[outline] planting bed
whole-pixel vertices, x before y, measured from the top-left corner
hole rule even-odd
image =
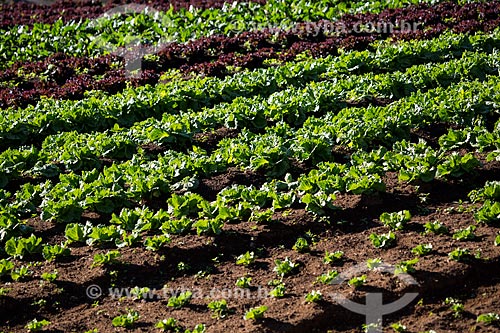
[[[415,292],[413,301],[384,316],[380,329],[398,332],[500,332],[500,33],[497,1],[429,4],[354,2],[346,9],[334,1],[321,1],[315,6],[338,9],[306,13],[307,2],[275,0],[274,5],[291,8],[286,15],[290,22],[325,27],[334,19],[348,27],[381,20],[419,22],[416,32],[387,34],[346,32],[334,36],[309,34],[284,28],[274,35],[267,29],[236,34],[221,30],[210,36],[203,24],[189,26],[198,38],[188,42],[180,36],[154,57],[144,57],[140,76],[127,76],[122,58],[105,53],[87,40],[86,20],[76,24],[71,11],[55,25],[21,27],[3,17],[2,26],[9,31],[20,31],[32,43],[38,34],[56,38],[58,29],[81,29],[82,51],[59,51],[40,44],[41,55],[14,56],[20,51],[3,36],[5,50],[0,88],[0,332],[231,332],[369,332],[364,316],[347,310],[338,295],[362,304],[370,293],[381,293],[385,304]],[[198,2],[202,10],[180,10],[188,3],[179,1],[168,15],[206,19],[216,11],[209,2]],[[239,9],[241,22],[272,7],[260,1]],[[57,2],[38,21],[51,24],[67,3]],[[1,5],[23,17],[39,9],[32,4]],[[113,5],[96,6],[95,16]]]

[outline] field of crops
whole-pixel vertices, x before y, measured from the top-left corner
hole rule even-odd
[[[345,332],[500,332],[500,1],[393,0],[389,1],[277,0],[225,3],[221,0],[138,1],[133,7],[126,1],[42,1],[0,3],[0,332]],[[408,298],[408,302],[395,308],[369,302],[380,295],[385,304]],[[365,312],[351,310],[345,299],[358,303]],[[370,322],[367,312],[384,314]]]

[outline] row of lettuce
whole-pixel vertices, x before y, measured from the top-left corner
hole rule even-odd
[[[460,76],[483,79],[486,74],[494,74],[497,67],[495,50],[498,45],[500,29],[488,34],[480,33],[470,36],[452,33],[427,41],[402,42],[395,44],[379,43],[374,51],[352,51],[344,53],[337,57],[329,57],[315,60],[307,58],[301,61],[288,63],[281,66],[239,73],[222,79],[196,77],[190,80],[180,80],[179,74],[171,73],[169,82],[152,87],[129,88],[118,94],[110,95],[103,92],[89,92],[88,97],[78,101],[63,101],[55,99],[44,99],[35,105],[24,108],[9,108],[0,113],[0,149],[4,150],[32,142],[39,142],[60,132],[76,131],[80,133],[88,133],[94,131],[110,131],[119,126],[119,131],[137,131],[141,127],[166,127],[162,123],[174,123],[181,135],[204,130],[214,121],[212,128],[224,124],[229,127],[235,127],[228,122],[239,114],[251,114],[242,117],[269,117],[275,120],[280,118],[245,109],[232,113],[231,104],[261,105],[268,98],[266,105],[272,105],[277,98],[272,95],[313,94],[312,88],[328,86],[341,95],[332,101],[358,100],[369,97],[399,98],[419,89],[448,84]],[[396,80],[392,82],[391,73],[406,71]],[[219,120],[225,118],[228,113],[234,114],[223,123]],[[297,115],[299,122],[305,115]],[[353,91],[349,95],[341,90]],[[430,77],[426,71],[430,71],[434,78]],[[262,118],[255,121],[262,124]],[[453,67],[457,65],[457,75]],[[412,65],[421,63],[426,66]],[[170,115],[178,115],[175,119]]]
[[[101,53],[102,49],[91,43],[96,36],[105,41],[122,36],[120,40],[113,41],[118,44],[123,43],[123,36],[140,36],[146,40],[155,41],[159,40],[185,42],[191,39],[214,34],[222,34],[226,35],[262,28],[278,27],[287,28],[298,22],[304,22],[335,19],[346,13],[371,12],[391,7],[395,8],[410,4],[410,1],[381,2],[377,1],[359,1],[346,3],[329,0],[315,1],[270,0],[263,4],[248,2],[236,2],[217,9],[182,9],[178,11],[171,10],[159,12],[150,7],[143,14],[139,12],[136,16],[104,15],[96,19],[87,20],[83,17],[65,24],[61,19],[51,24],[35,23],[32,27],[20,25],[2,30],[0,41],[3,67],[15,60],[31,60],[40,59],[56,52],[62,52],[67,54],[91,56]],[[126,13],[128,7],[118,7],[110,12],[119,13]],[[135,12],[131,7],[128,13]]]
[[[41,60],[56,53],[62,53],[72,56],[95,56],[114,51],[129,44],[132,37],[141,41],[146,45],[156,45],[165,56],[160,63],[164,66],[172,58],[177,62],[183,63],[184,58],[201,58],[208,62],[216,54],[221,50],[228,53],[224,46],[227,42],[223,39],[210,42],[221,45],[210,48],[208,55],[202,52],[207,40],[185,44],[180,44],[195,38],[212,35],[244,35],[240,33],[256,30],[263,32],[259,42],[282,51],[278,46],[290,40],[316,42],[323,37],[367,35],[376,39],[387,37],[387,32],[360,31],[359,23],[375,25],[380,23],[391,24],[395,27],[417,24],[419,33],[412,32],[417,38],[424,38],[434,29],[434,37],[445,29],[457,29],[464,32],[470,30],[490,30],[498,25],[498,15],[500,4],[495,1],[486,3],[482,2],[463,5],[444,3],[433,6],[427,5],[411,6],[407,8],[383,12],[379,14],[342,15],[345,3],[322,1],[311,4],[305,1],[273,0],[264,5],[241,3],[227,7],[227,11],[217,9],[206,14],[202,12],[188,15],[183,18],[177,18],[178,12],[159,13],[151,11],[135,15],[107,16],[94,20],[66,23],[59,21],[52,25],[16,26],[0,34],[2,69],[10,67],[16,62]],[[248,37],[237,39],[236,49],[242,52],[255,51],[250,43],[244,44]],[[364,6],[370,9],[370,5],[359,2]],[[404,5],[398,1],[395,5]]]
[[[90,246],[123,247],[143,246],[149,251],[157,251],[169,243],[172,235],[185,235],[194,230],[199,235],[218,235],[222,232],[225,223],[237,223],[243,220],[264,224],[272,223],[275,211],[288,207],[295,201],[295,195],[277,194],[276,189],[282,192],[286,189],[306,192],[307,184],[292,180],[289,174],[281,181],[277,180],[267,183],[260,189],[250,186],[234,185],[221,191],[213,203],[203,199],[200,195],[188,192],[182,195],[174,194],[168,201],[168,210],[160,209],[156,211],[146,207],[131,209],[125,208],[116,214],[112,214],[109,224],[70,223],[65,226],[65,243],[51,245],[43,242],[42,238],[31,234],[32,228],[24,224],[13,215],[3,211],[1,223],[3,228],[2,242],[6,254],[13,259],[32,259],[41,254],[47,262],[70,256],[71,250],[68,246],[72,243],[86,244]],[[498,225],[500,210],[500,181],[489,181],[482,187],[469,193],[469,198],[474,202],[484,202],[474,215],[477,222],[483,224]],[[408,210],[391,213],[383,213],[379,220],[392,231],[389,232],[391,243],[380,246],[375,241],[373,246],[386,248],[394,245],[395,237],[393,231],[401,231],[412,217]],[[475,225],[454,233],[453,239],[464,241],[474,239]],[[10,260],[2,259],[0,263],[0,277],[12,273],[15,264]],[[441,223],[430,222],[425,225],[425,229],[437,233],[448,233]],[[322,206],[324,208],[329,206],[332,202],[327,200]],[[495,245],[500,245],[500,237],[496,237]],[[384,235],[371,234],[379,237]]]
[[[273,209],[287,208],[301,202],[309,212],[321,215],[335,208],[335,193],[367,194],[385,190],[383,175],[390,171],[398,171],[402,181],[431,181],[435,178],[442,179],[457,178],[473,174],[480,164],[473,153],[457,154],[456,148],[468,147],[487,154],[490,160],[498,158],[499,142],[499,121],[491,123],[496,117],[500,81],[497,76],[488,76],[484,81],[466,80],[449,85],[411,94],[384,107],[345,108],[338,111],[323,111],[320,116],[311,115],[299,127],[280,118],[262,134],[256,134],[244,128],[236,138],[222,140],[211,154],[195,147],[188,153],[169,151],[155,157],[136,154],[130,160],[97,170],[83,171],[79,174],[60,174],[57,182],[47,181],[38,185],[26,184],[16,193],[13,201],[6,201],[10,193],[2,191],[7,209],[19,213],[35,213],[40,206],[42,219],[63,222],[79,221],[84,210],[88,210],[109,214],[128,206],[134,206],[145,200],[165,194],[182,206],[199,211],[198,205],[188,204],[191,193],[182,196],[172,195],[173,191],[195,191],[200,177],[207,177],[216,172],[222,172],[229,166],[249,167],[255,171],[261,170],[276,180],[269,183],[265,204],[271,204]],[[439,138],[440,150],[423,141],[409,142],[411,128],[441,122],[458,124],[462,129],[453,129]],[[256,209],[259,215],[263,206],[249,206],[245,211],[239,204],[229,209],[226,201],[221,205],[209,203],[206,210],[212,214],[200,216],[205,223],[219,223],[234,219],[245,219],[241,215]],[[293,160],[309,163],[317,167],[295,179],[287,174],[284,181],[279,181],[290,168]],[[330,150],[335,145],[354,148],[365,148],[352,154],[344,161],[335,161]],[[489,203],[482,215],[495,222],[497,205]],[[236,197],[243,198],[248,197],[240,192]],[[219,217],[219,211],[223,211],[224,218]],[[11,224],[6,230],[13,229]]]
[[[3,150],[0,157],[0,222],[0,241],[4,247],[3,257],[28,257],[41,253],[48,261],[69,254],[68,244],[43,244],[41,237],[29,236],[32,230],[23,218],[39,214],[42,220],[66,223],[66,236],[69,241],[92,244],[113,243],[119,247],[143,244],[149,249],[157,249],[169,242],[171,234],[197,233],[215,235],[222,232],[225,224],[246,221],[269,222],[276,212],[293,207],[302,207],[315,216],[328,215],[339,208],[334,201],[339,193],[370,195],[386,191],[384,177],[389,172],[398,172],[400,181],[417,183],[473,177],[485,161],[498,160],[500,155],[500,123],[498,119],[500,95],[500,58],[497,51],[500,30],[468,35],[449,33],[437,39],[396,43],[381,42],[374,45],[375,51],[349,51],[335,57],[302,60],[277,67],[243,72],[223,79],[195,77],[191,80],[182,80],[173,72],[170,82],[153,87],[130,88],[115,96],[93,91],[81,102],[46,99],[24,109],[10,108],[0,114],[0,134]],[[249,168],[269,180],[261,187],[235,185],[222,190],[212,202],[196,193],[200,180],[225,171],[231,167]],[[500,210],[500,183],[491,181],[468,196],[483,205],[474,214],[478,222],[493,224],[498,222]],[[237,129],[237,137],[224,139],[209,150],[201,149],[195,136],[222,127]],[[448,129],[433,142],[415,138],[415,131],[440,123]],[[82,214],[90,211],[111,217],[109,225],[82,224]],[[168,209],[152,210],[147,204],[153,200],[163,200]],[[9,261],[4,259],[0,265],[0,276],[11,272]],[[156,154],[147,151],[147,145],[159,146],[164,153]],[[346,150],[342,157],[333,151],[336,146]],[[304,165],[303,173],[296,175],[296,165]]]
[[[144,57],[142,53],[134,56],[142,58],[142,71],[132,78],[126,72],[134,55],[130,49],[126,61],[119,56],[104,55],[95,58],[83,57],[73,57],[69,54],[55,53],[38,62],[17,63],[0,73],[2,83],[0,87],[0,107],[15,106],[24,106],[35,103],[43,96],[49,96],[60,99],[81,99],[85,91],[94,90],[103,90],[114,93],[123,90],[129,83],[135,86],[158,83],[161,74],[173,68],[179,69],[184,73],[200,73],[205,75],[222,77],[247,68],[265,67],[275,63],[293,60],[304,52],[314,57],[323,57],[337,54],[339,48],[346,50],[367,48],[374,41],[386,38],[426,39],[438,36],[448,30],[463,32],[490,31],[499,25],[500,3],[471,4],[466,6],[444,3],[433,7],[421,6],[412,6],[396,11],[354,16],[345,16],[335,22],[327,21],[300,23],[292,30],[280,30],[275,31],[267,29],[251,32],[244,32],[232,37],[218,36],[197,39],[187,43],[165,43],[146,53],[152,53]],[[118,30],[98,34],[92,46],[123,55],[114,47],[123,46],[118,36],[130,36],[130,32]],[[419,23],[415,30],[400,33],[399,28],[389,32],[355,32],[360,24],[372,24],[374,22],[389,23],[400,27]],[[37,46],[53,45],[53,41],[47,41]],[[340,27],[342,31],[336,33],[334,29]],[[134,24],[126,24],[127,30]],[[148,46],[153,41],[149,37]]]

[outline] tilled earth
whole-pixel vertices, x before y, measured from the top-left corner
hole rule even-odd
[[[399,182],[395,173],[388,173],[385,178],[388,192],[374,196],[344,194],[337,197],[336,204],[341,208],[322,221],[315,220],[300,207],[273,215],[273,222],[266,224],[247,222],[226,225],[222,234],[216,237],[189,235],[172,237],[172,241],[157,253],[140,248],[124,248],[118,264],[105,267],[92,267],[94,253],[104,253],[107,249],[72,245],[72,255],[66,261],[46,263],[32,267],[34,273],[28,281],[2,283],[2,288],[9,289],[8,295],[0,297],[0,332],[26,332],[25,323],[34,318],[50,320],[49,332],[83,332],[93,329],[103,332],[143,332],[158,331],[153,327],[158,321],[172,317],[185,329],[191,329],[202,322],[210,332],[359,332],[366,318],[342,307],[334,296],[338,294],[362,304],[368,292],[381,292],[386,304],[410,292],[419,294],[412,303],[399,311],[384,317],[384,327],[397,322],[406,326],[409,333],[433,330],[437,332],[500,332],[500,327],[476,322],[477,315],[500,310],[500,247],[493,245],[498,230],[496,226],[477,225],[475,241],[455,241],[451,233],[475,223],[473,212],[480,205],[467,202],[469,190],[483,185],[485,180],[499,179],[500,162],[484,162],[475,176],[463,181],[411,185]],[[415,258],[410,249],[425,242],[433,244],[433,253],[420,258],[412,275],[419,285],[408,285],[402,277],[364,269],[367,259],[380,258],[384,263],[392,265]],[[384,233],[388,230],[378,219],[381,213],[409,209],[413,218],[402,231],[396,231],[397,245],[387,249],[376,249],[368,238],[371,233]],[[261,185],[264,176],[231,168],[225,173],[201,181],[198,192],[208,199],[213,199],[216,192],[232,183]],[[267,296],[272,287],[267,283],[278,278],[274,270],[275,260],[287,257],[301,265],[296,273],[282,279],[286,286],[285,297],[277,299]],[[349,274],[349,269],[358,267],[367,277],[367,284],[356,289],[346,283],[322,285],[316,281],[318,276],[332,269]],[[29,222],[42,237],[52,243],[64,241],[64,226],[33,219]],[[148,286],[152,291],[145,301],[111,294],[110,288],[130,288]],[[131,329],[112,327],[112,319],[128,309],[139,311],[140,318]],[[188,290],[194,292],[190,305],[175,310],[167,306],[168,299],[172,294]],[[225,319],[214,319],[206,304],[216,299],[226,299],[231,312]],[[297,239],[309,232],[316,235],[317,241],[306,254],[291,249]],[[269,306],[264,319],[256,322],[242,320],[247,309],[261,305]],[[457,248],[468,248],[475,257],[466,262],[449,260],[448,253]],[[437,220],[445,225],[450,233],[438,235],[425,233],[423,224]],[[345,252],[342,261],[333,266],[322,263],[325,250]],[[252,250],[258,255],[255,263],[247,267],[236,265],[236,256]],[[324,299],[317,303],[305,303],[305,295],[312,290],[321,290]],[[252,277],[250,289],[236,288],[235,281],[242,276]],[[54,283],[40,280],[41,273],[56,270],[59,275]],[[462,313],[455,313],[446,298],[453,298],[465,305]],[[92,221],[106,220],[107,217],[88,212],[85,216]],[[165,200],[149,204],[157,207],[163,204]]]

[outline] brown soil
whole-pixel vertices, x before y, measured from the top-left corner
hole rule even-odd
[[[500,332],[499,326],[475,323],[478,314],[497,311],[500,307],[500,248],[492,245],[498,230],[495,226],[478,225],[475,241],[460,242],[452,239],[451,233],[475,223],[472,211],[478,205],[467,202],[467,192],[482,185],[485,179],[499,179],[500,164],[486,162],[476,176],[466,181],[434,182],[417,186],[399,182],[395,173],[386,174],[387,193],[373,196],[343,194],[337,197],[337,204],[341,209],[333,213],[327,221],[316,221],[302,209],[293,209],[276,214],[268,225],[249,222],[225,225],[223,234],[216,237],[189,235],[172,237],[171,243],[156,253],[141,248],[122,248],[119,263],[104,268],[92,266],[93,256],[109,249],[73,245],[71,256],[63,261],[46,263],[31,267],[33,274],[26,282],[3,282],[1,287],[9,290],[8,294],[0,298],[0,331],[25,332],[25,324],[33,318],[50,320],[47,332],[83,332],[96,328],[101,332],[151,332],[158,321],[173,316],[183,328],[192,329],[196,324],[205,323],[208,332],[358,332],[365,317],[348,311],[334,301],[333,294],[338,293],[363,304],[366,292],[382,291],[386,303],[395,300],[408,291],[419,292],[416,300],[400,311],[384,318],[385,327],[396,322],[404,324],[410,333],[434,329],[438,332]],[[380,258],[386,263],[393,264],[414,258],[411,248],[424,243],[432,243],[434,252],[420,259],[413,275],[419,286],[407,286],[396,276],[367,272],[368,284],[358,289],[342,284],[321,285],[315,281],[318,276],[332,269],[342,272],[369,259]],[[409,209],[414,217],[403,231],[397,231],[397,245],[388,249],[376,249],[369,240],[369,234],[388,232],[378,219],[382,212]],[[201,180],[197,192],[212,200],[220,190],[232,184],[261,185],[266,178],[252,172],[232,168],[225,173]],[[267,295],[269,281],[276,279],[275,261],[286,257],[301,264],[296,273],[283,279],[287,295],[279,300]],[[64,226],[33,219],[28,223],[46,240],[56,244],[64,240]],[[108,288],[131,288],[135,286],[148,287],[155,292],[148,300],[134,300],[130,297],[112,297]],[[111,323],[113,318],[124,313],[127,308],[139,311],[140,318],[131,329],[115,328]],[[191,290],[195,296],[189,305],[176,310],[167,306],[169,295],[184,290]],[[225,298],[232,312],[225,319],[213,319],[207,305],[210,301]],[[448,259],[448,253],[458,247],[470,249],[473,254],[480,250],[481,258],[462,263]],[[308,253],[299,253],[292,248],[297,238],[305,236],[308,231],[318,236],[318,241]],[[264,319],[255,323],[242,319],[247,309],[261,305],[269,306]],[[439,219],[451,232],[445,235],[424,234],[423,223]],[[247,251],[254,251],[259,257],[253,265],[246,267],[235,265],[235,257]],[[323,256],[325,251],[343,250],[345,258],[337,265],[330,266],[323,263]],[[455,298],[464,304],[464,311],[457,318],[444,300],[449,297]],[[316,304],[307,304],[303,297],[312,290],[320,290],[325,298]],[[236,279],[245,275],[252,278],[248,293],[234,286]],[[86,295],[87,287],[98,285],[103,290],[103,295],[93,300]],[[54,283],[41,281],[41,273],[57,269],[59,275]],[[84,212],[84,219],[101,222],[103,217],[91,212]]]

